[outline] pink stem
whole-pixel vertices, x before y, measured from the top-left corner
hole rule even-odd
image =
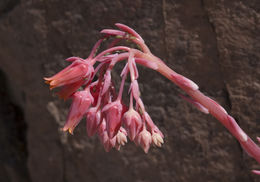
[[[98,48],[104,39],[100,39],[100,40],[96,42],[96,43],[92,49],[92,50],[88,58],[88,59],[92,59],[94,56],[94,55],[96,52]]]
[[[130,101],[129,106],[129,110],[132,109],[133,109],[133,95],[131,91],[130,96]]]
[[[120,87],[120,90],[119,91],[117,100],[121,100],[123,92],[123,90],[125,82],[128,72],[127,70],[126,73],[123,75]]]
[[[92,64],[94,64],[97,60],[98,62],[98,58],[99,59],[106,54],[109,53],[116,51],[125,50],[123,51],[128,51],[131,49],[125,46],[117,46],[115,47],[114,47],[107,49],[100,53],[92,60]]]
[[[234,119],[229,115],[227,113],[223,107],[218,104],[218,103],[206,96],[198,90],[198,88],[196,84],[190,80],[183,76],[178,74],[172,70],[166,65],[158,58],[152,55],[143,55],[145,58],[149,57],[148,60],[152,61],[156,63],[157,63],[158,67],[157,71],[163,75],[174,83],[182,89],[192,98],[197,102],[203,106],[208,109],[209,113],[223,124],[240,143],[247,152],[260,163],[260,148],[251,140],[239,126]]]

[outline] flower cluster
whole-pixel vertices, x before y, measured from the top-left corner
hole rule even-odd
[[[228,114],[225,109],[216,102],[199,91],[199,87],[194,82],[180,74],[177,73],[170,68],[161,60],[152,54],[140,35],[128,26],[117,23],[118,30],[110,29],[105,29],[101,31],[102,37],[94,46],[88,58],[84,59],[76,57],[72,57],[67,59],[72,64],[52,77],[45,78],[47,84],[49,84],[51,89],[58,87],[61,89],[56,93],[63,99],[73,98],[73,100],[66,123],[62,130],[72,133],[75,128],[83,117],[86,116],[86,126],[88,135],[92,136],[97,133],[106,151],[109,151],[113,147],[119,150],[127,141],[127,137],[137,145],[141,146],[147,154],[151,144],[160,147],[163,143],[163,134],[154,123],[145,109],[145,107],[140,97],[140,92],[138,82],[138,73],[137,64],[141,65],[154,70],[160,73],[182,89],[188,96],[181,95],[182,98],[192,104],[200,111],[206,114],[210,114],[222,123],[238,141],[246,152],[260,163],[260,148],[253,141],[239,126],[233,117]],[[115,64],[125,60],[126,62],[121,74],[122,81],[118,93],[111,76]],[[129,104],[123,103],[122,97],[125,81],[129,74],[131,82],[129,89]],[[98,49],[103,41],[113,37],[112,41],[105,50],[96,55]],[[125,40],[135,44],[138,48],[132,48],[125,46],[116,45]],[[253,173],[260,175],[260,170],[253,170]],[[85,89],[80,90],[81,86]],[[256,139],[260,142],[260,138]]]
[[[88,136],[98,135],[107,152],[114,147],[119,150],[127,141],[127,137],[137,145],[141,146],[147,154],[151,144],[161,147],[163,140],[163,134],[154,123],[149,115],[146,111],[143,103],[140,97],[140,92],[138,82],[138,75],[137,62],[152,67],[151,63],[139,57],[137,50],[122,46],[114,47],[115,42],[124,39],[128,39],[143,42],[140,36],[130,28],[121,24],[115,24],[123,31],[117,30],[104,30],[100,32],[105,36],[98,41],[87,59],[73,57],[66,59],[72,64],[52,77],[45,78],[47,84],[49,84],[51,89],[61,87],[57,94],[63,99],[72,98],[72,102],[67,120],[62,131],[68,131],[72,134],[75,128],[85,115],[86,119],[86,127]],[[123,60],[126,60],[125,66],[121,73],[122,81],[118,92],[116,92],[115,86],[111,78],[112,70],[116,63]],[[129,90],[130,98],[128,106],[122,102],[122,97],[125,81],[128,75],[130,75],[131,84]],[[116,39],[109,45],[110,49],[108,49],[96,56],[94,55],[100,45],[104,40],[112,36],[116,36]],[[79,87],[84,87],[84,89],[79,91]],[[96,75],[98,78],[94,79]]]

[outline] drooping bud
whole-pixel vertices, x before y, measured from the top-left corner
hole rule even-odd
[[[89,137],[93,136],[96,132],[101,121],[101,111],[96,107],[92,107],[94,108],[91,108],[87,111],[86,116],[86,126],[87,132]]]
[[[72,134],[74,129],[78,124],[87,110],[89,108],[93,101],[93,98],[91,94],[90,93],[89,89],[86,90],[77,92],[73,94],[73,99],[72,104],[70,108],[69,114],[65,125],[63,128],[63,132],[64,131],[70,130],[68,131]]]
[[[103,108],[102,112],[104,112],[104,114],[106,121],[106,127],[108,134],[109,138],[113,138],[117,133],[121,125],[122,107],[121,101],[119,100],[117,100],[108,104]]]
[[[142,126],[142,120],[138,112],[137,113],[134,109],[130,108],[123,116],[122,120],[125,127],[127,131],[129,138],[133,141],[135,139],[136,135],[140,133]]]
[[[164,142],[162,136],[160,134],[153,132],[152,135],[152,143],[157,146],[160,147],[161,147],[161,146]]]
[[[99,137],[101,142],[103,145],[106,152],[108,152],[112,149],[111,148],[115,147],[116,143],[116,137],[112,138],[109,138],[106,128],[106,123],[105,119],[103,119],[99,127],[98,132]]]
[[[120,147],[125,145],[127,142],[127,134],[126,130],[122,127],[121,126],[116,136],[116,143],[115,148],[118,150],[120,150]]]
[[[148,153],[150,146],[152,142],[151,132],[150,134],[149,130],[148,132],[144,126],[143,129],[140,133],[139,133],[135,139],[135,143],[138,145],[140,145],[143,149],[145,153]]]

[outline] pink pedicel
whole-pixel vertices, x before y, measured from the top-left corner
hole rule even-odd
[[[180,95],[184,99],[206,114],[210,114],[222,123],[227,129],[239,142],[245,151],[260,164],[260,148],[239,126],[233,117],[228,114],[225,109],[216,102],[199,91],[198,85],[182,75],[177,73],[170,68],[160,59],[152,54],[142,38],[135,30],[123,24],[117,23],[116,25],[119,30],[111,29],[105,29],[101,31],[101,37],[93,47],[87,59],[76,57],[71,57],[66,60],[71,64],[55,75],[48,78],[44,78],[45,82],[50,85],[50,89],[60,88],[56,95],[65,100],[71,98],[72,102],[67,120],[62,130],[72,133],[82,118],[86,116],[86,129],[89,136],[98,135],[101,143],[107,152],[114,148],[118,150],[127,143],[127,137],[147,153],[151,146],[161,147],[164,142],[164,138],[163,134],[152,120],[146,109],[141,97],[138,81],[139,76],[137,64],[155,70],[167,78],[182,89],[188,96]],[[112,80],[114,74],[113,69],[116,63],[125,61],[125,65],[121,73],[121,86],[117,85],[117,82]],[[129,74],[131,84],[128,87],[130,98],[129,104],[123,103],[122,97],[126,79]],[[124,41],[130,41],[137,45],[138,49],[126,46],[116,45]],[[112,39],[110,43],[103,45],[104,48],[102,52],[98,52],[98,49],[104,41],[108,41]],[[253,173],[260,175],[259,170],[252,170]],[[260,142],[260,138],[256,139]],[[119,88],[118,92],[116,88]]]

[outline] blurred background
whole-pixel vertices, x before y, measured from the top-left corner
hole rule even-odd
[[[65,122],[70,103],[59,100],[43,81],[43,77],[52,75],[66,66],[65,59],[71,56],[87,57],[92,47],[100,36],[98,32],[104,28],[113,28],[116,22],[127,24],[141,34],[153,53],[165,61],[168,66],[196,82],[203,93],[218,101],[237,121],[253,140],[260,134],[260,0],[245,1],[231,0],[102,0],[72,0],[68,1],[56,0],[0,0],[0,182],[123,182],[148,182],[152,181],[179,182],[253,182],[260,181],[259,177],[250,173],[250,169],[260,169],[260,165],[246,154],[237,142],[217,120],[198,111],[179,97],[180,89],[156,72],[140,67],[140,86],[143,100],[152,118],[165,135],[165,143],[162,148],[151,148],[147,154],[130,142],[118,152],[113,150],[108,153],[105,152],[97,137],[88,138],[85,131],[85,119],[80,123],[72,136],[59,130]],[[119,70],[112,75],[118,79]]]

